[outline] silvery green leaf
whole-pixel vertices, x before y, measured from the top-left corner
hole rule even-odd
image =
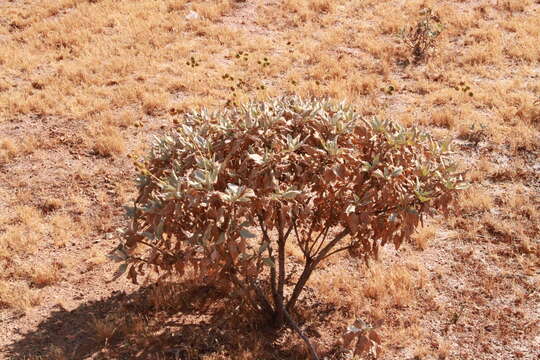
[[[357,327],[353,325],[349,325],[348,327],[347,325],[347,332],[352,333],[357,333],[363,330],[359,328],[357,328]]]
[[[169,184],[165,183],[163,184],[159,184],[161,185],[163,190],[169,192],[175,192],[176,190],[177,189],[173,186]]]
[[[422,202],[426,202],[432,199],[426,195],[428,194],[419,191],[415,191],[415,193],[418,199]]]
[[[275,265],[271,258],[263,258],[262,260],[264,264],[270,267],[275,268]]]
[[[242,196],[243,197],[249,198],[256,197],[256,195],[253,189],[249,188],[247,188],[244,192]]]
[[[154,240],[155,238],[154,234],[153,234],[149,232],[143,232],[140,234],[150,240]]]
[[[248,157],[253,160],[258,164],[263,164],[264,162],[264,161],[263,157],[257,154],[249,154]]]
[[[401,166],[399,167],[393,171],[392,176],[393,177],[398,176],[403,172],[403,168]]]
[[[452,190],[456,187],[456,184],[454,182],[450,181],[445,181],[444,184],[447,189]]]
[[[124,246],[125,245],[121,244],[119,246],[106,256],[110,259],[117,262],[126,260],[129,258],[129,254],[124,250]]]
[[[371,168],[371,164],[368,162],[367,161],[363,161],[362,164],[363,164],[361,170],[362,171],[366,172],[370,170]]]
[[[136,211],[135,207],[129,206],[124,206],[125,211],[126,215],[126,216],[130,217],[134,217],[136,212]]]
[[[266,242],[263,242],[259,248],[258,253],[259,255],[263,253],[268,247],[269,245],[269,243],[265,241]]]
[[[228,202],[232,201],[232,197],[228,194],[220,192],[218,192],[218,196],[220,197],[222,201]]]
[[[379,177],[384,178],[385,178],[385,176],[381,170],[379,169],[378,169],[374,171],[373,174]]]
[[[250,221],[246,220],[242,222],[239,226],[240,227],[247,227],[251,225],[252,223]]]
[[[296,190],[289,190],[281,194],[281,197],[285,199],[293,199],[295,198],[302,193],[302,191]]]
[[[234,194],[238,194],[240,189],[240,186],[230,183],[228,183],[227,186],[228,189],[227,190]]]
[[[380,162],[380,156],[381,155],[377,154],[372,161],[372,167],[376,167]]]
[[[256,235],[245,229],[241,229],[240,232],[240,236],[244,238],[256,238]]]
[[[110,280],[113,281],[114,281],[121,277],[127,270],[128,266],[128,263],[122,263],[119,267],[114,274],[112,279]]]
[[[164,221],[162,218],[158,225],[155,231],[155,234],[157,238],[160,238],[162,236],[164,228]]]
[[[206,177],[206,172],[205,172],[201,170],[195,170],[193,173],[195,180],[200,181],[204,181]]]

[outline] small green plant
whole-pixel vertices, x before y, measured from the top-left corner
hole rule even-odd
[[[296,97],[284,97],[265,102],[255,102],[214,113],[204,110],[188,114],[181,125],[170,134],[156,141],[147,159],[137,164],[139,196],[127,213],[132,223],[124,230],[124,241],[116,252],[116,258],[123,261],[117,275],[127,271],[132,282],[151,271],[159,271],[163,280],[171,275],[192,276],[196,281],[218,287],[237,297],[245,307],[260,312],[278,327],[287,322],[297,328],[291,316],[313,272],[329,257],[345,252],[353,257],[367,260],[378,255],[380,246],[391,243],[398,247],[409,238],[424,216],[438,210],[446,215],[449,203],[462,185],[461,175],[454,173],[448,159],[448,143],[439,143],[415,129],[408,129],[388,120],[364,119],[349,105],[316,100],[306,100]],[[303,269],[297,273],[289,266],[285,250],[288,245],[297,247],[303,255]],[[141,247],[148,251],[134,251]]]
[[[413,63],[418,63],[429,57],[434,50],[436,41],[439,37],[444,29],[444,26],[441,21],[439,16],[430,8],[425,8],[420,11],[421,18],[414,27],[413,25],[407,29],[403,29],[400,33],[400,37],[406,46],[410,49]]]
[[[386,87],[381,87],[381,89],[380,90],[388,95],[393,95],[393,94],[396,90],[396,88],[392,85],[390,85]]]
[[[191,56],[189,60],[186,63],[186,65],[191,67],[194,68],[199,66],[200,65],[199,61],[196,60],[194,56]]]
[[[459,85],[460,86],[452,86],[452,88],[458,91],[460,91],[469,96],[469,97],[473,97],[474,96],[474,92],[473,94],[471,87],[464,82],[460,82]]]
[[[478,144],[488,136],[488,128],[485,124],[481,123],[479,123],[479,124],[475,122],[468,126],[468,127],[462,137],[463,138],[471,142],[474,146],[478,146]]]

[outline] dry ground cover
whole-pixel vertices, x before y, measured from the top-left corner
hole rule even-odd
[[[388,249],[369,267],[338,257],[312,279],[298,318],[320,351],[331,359],[348,358],[338,345],[343,326],[359,318],[369,321],[383,318],[383,359],[537,359],[540,355],[540,11],[538,0],[408,1],[342,0],[196,1],[174,0],[5,0],[0,2],[0,357],[12,359],[176,359],[282,359],[306,357],[301,341],[288,331],[274,336],[238,315],[227,314],[218,304],[196,312],[205,296],[221,297],[210,290],[179,284],[168,287],[132,286],[124,279],[109,283],[114,269],[105,256],[116,245],[114,230],[124,224],[121,207],[134,197],[132,157],[143,153],[154,135],[171,128],[186,110],[200,106],[215,108],[254,97],[294,94],[349,100],[364,115],[394,118],[406,125],[420,125],[438,138],[455,137],[456,156],[472,184],[459,201],[460,212],[445,222],[435,217],[416,233],[413,243],[397,251]],[[430,57],[418,63],[406,63],[411,53],[398,34],[402,28],[415,25],[422,7],[432,7],[445,27]],[[290,250],[291,259],[300,255]]]

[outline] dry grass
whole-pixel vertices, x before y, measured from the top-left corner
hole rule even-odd
[[[9,138],[0,140],[0,165],[4,164],[14,159],[19,156],[29,155],[35,151],[39,146],[39,141],[33,137],[22,139],[11,139]]]
[[[436,236],[438,227],[432,224],[426,224],[423,226],[418,228],[412,238],[417,248],[421,250],[426,250],[431,242]]]
[[[18,311],[25,311],[40,304],[39,294],[35,291],[30,289],[28,285],[24,282],[15,282],[0,280],[0,306],[3,307],[7,306],[13,308]]]
[[[25,265],[18,269],[19,273],[18,275],[24,279],[28,279],[31,285],[38,288],[55,284],[60,280],[60,275],[59,271],[60,269],[58,264],[30,264],[26,263]]]
[[[126,150],[125,143],[119,131],[115,127],[109,126],[105,126],[105,127],[97,131],[90,133],[89,138],[95,139],[95,143],[93,149],[97,154],[104,156],[110,156],[114,154],[123,154]]]
[[[466,1],[453,0],[377,1],[304,1],[98,0],[15,0],[0,2],[0,24],[0,260],[0,314],[38,309],[37,320],[52,312],[52,295],[74,298],[73,287],[84,291],[81,303],[111,275],[103,256],[114,244],[100,241],[122,223],[121,206],[131,199],[133,171],[126,153],[142,154],[152,135],[172,126],[174,118],[196,106],[223,107],[228,101],[295,93],[306,96],[325,96],[352,101],[363,115],[395,118],[406,125],[420,125],[440,138],[457,137],[456,154],[473,185],[460,198],[460,212],[443,224],[437,218],[413,236],[414,249],[402,249],[399,257],[390,252],[368,270],[341,258],[331,262],[310,283],[310,301],[334,304],[336,310],[319,322],[321,349],[333,349],[332,338],[356,317],[385,318],[386,358],[533,358],[538,346],[530,335],[537,330],[537,271],[540,261],[540,203],[539,199],[540,89],[538,67],[540,63],[540,4],[532,0]],[[440,14],[445,28],[428,62],[404,67],[402,60],[410,55],[397,34],[401,28],[415,23],[421,6],[430,6]],[[258,338],[260,350],[233,350],[235,358],[262,358],[268,345]],[[112,336],[107,321],[99,318],[95,327],[101,344]],[[231,91],[235,83],[221,78],[226,72],[249,86]],[[69,358],[63,346],[50,349],[51,358]],[[8,320],[10,324],[32,330],[31,320]],[[408,256],[418,256],[426,269],[411,267]],[[218,347],[207,358],[226,358],[226,350]],[[10,329],[5,341],[0,338],[0,348],[19,336]],[[305,312],[315,318],[325,312],[316,306]],[[466,309],[454,324],[452,318],[464,305]],[[249,53],[248,59],[234,57],[240,50]],[[191,10],[198,12],[198,19],[185,19]],[[186,64],[193,55],[199,66]],[[300,255],[292,249],[287,249],[292,259]],[[267,57],[269,66],[257,64]]]
[[[379,302],[387,302],[394,306],[401,307],[408,305],[412,301],[416,284],[410,271],[404,266],[394,266],[389,269],[379,265],[374,265],[369,270],[367,274],[368,282],[364,288],[363,295]]]
[[[94,331],[96,341],[101,343],[105,343],[111,339],[114,335],[120,332],[119,325],[121,323],[121,319],[115,318],[116,315],[112,316],[108,316],[103,319],[93,319],[92,323],[91,325]]]
[[[494,202],[492,197],[490,193],[486,188],[479,186],[472,186],[461,194],[459,202],[463,211],[467,213],[478,212],[483,212],[491,210],[494,206]]]

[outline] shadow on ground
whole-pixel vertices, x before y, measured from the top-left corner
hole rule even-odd
[[[208,356],[214,359],[247,358],[281,359],[305,359],[305,353],[296,346],[289,345],[277,337],[276,332],[242,316],[223,304],[224,294],[205,287],[191,287],[187,290],[179,283],[166,288],[154,286],[143,288],[131,294],[118,292],[106,299],[84,304],[71,311],[63,310],[55,311],[33,331],[28,333],[5,349],[9,359],[198,359]],[[214,305],[221,302],[221,306]]]

